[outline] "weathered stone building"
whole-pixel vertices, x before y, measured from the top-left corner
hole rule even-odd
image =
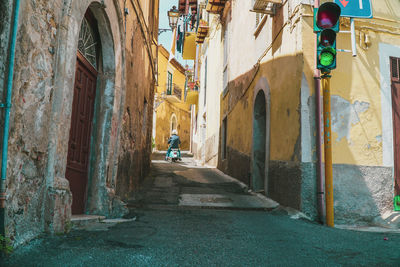
[[[2,230],[17,244],[33,238],[43,231],[56,232],[64,231],[72,214],[97,214],[111,217],[123,214],[126,209],[122,201],[129,197],[149,169],[150,164],[152,115],[156,68],[156,53],[158,26],[158,0],[79,0],[56,1],[34,0],[21,0],[20,5],[16,43],[15,62],[12,91],[12,101],[8,143],[8,158],[5,184],[6,188],[5,215],[0,219],[4,226]],[[0,77],[1,103],[5,103],[9,55],[10,34],[13,24],[15,1],[0,2]]]

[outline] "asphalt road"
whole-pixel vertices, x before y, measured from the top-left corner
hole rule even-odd
[[[173,194],[164,199],[168,205],[145,205],[133,207],[128,217],[136,219],[128,222],[118,223],[101,223],[91,224],[83,230],[74,230],[63,236],[43,236],[18,249],[9,257],[0,261],[0,266],[400,266],[400,234],[360,232],[326,227],[308,221],[291,219],[281,208],[271,211],[204,209],[177,207]],[[156,166],[153,176],[171,177],[169,184],[179,192],[185,180],[172,172],[170,167]],[[218,187],[209,180],[204,182],[204,175],[199,175],[197,182],[187,177],[190,181],[186,181],[191,188],[198,187],[203,191],[208,183],[214,192],[233,188],[221,182],[223,186]],[[141,203],[154,202],[160,195],[153,195],[154,191],[168,192],[168,188],[165,184],[160,186],[158,181],[153,179],[148,184],[158,183],[160,191],[153,187],[145,189],[153,192],[148,200],[144,197],[140,199]],[[184,170],[184,165],[176,165],[177,170]],[[198,169],[204,174],[205,169]]]
[[[69,235],[40,238],[19,249],[1,266],[400,266],[400,235],[384,234],[332,229],[301,220],[294,220],[285,215],[257,211],[211,210],[197,209],[195,210],[138,210],[136,221],[117,224],[106,230],[98,230],[72,231]]]

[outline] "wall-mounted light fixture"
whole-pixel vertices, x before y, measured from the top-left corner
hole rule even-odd
[[[159,35],[164,32],[168,31],[172,31],[176,28],[179,16],[180,16],[179,11],[176,7],[177,6],[173,6],[167,13],[168,18],[169,22],[170,29],[159,29],[158,32]]]

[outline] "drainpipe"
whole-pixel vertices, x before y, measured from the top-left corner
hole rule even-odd
[[[322,149],[321,126],[322,128],[321,121],[321,104],[320,99],[321,101],[320,82],[320,71],[315,67],[314,74],[315,95],[316,111],[315,117],[316,121],[316,141],[317,163],[317,201],[318,221],[323,224],[324,218],[324,183],[323,179],[324,177],[323,173],[322,158]],[[318,8],[320,4],[320,0],[314,0],[314,8]],[[317,37],[315,37],[315,52],[317,48]],[[314,62],[316,63],[317,58]]]
[[[12,87],[14,66],[15,52],[16,38],[17,34],[20,0],[16,0],[14,8],[12,29],[11,40],[9,55],[7,84],[6,93],[6,104],[2,103],[0,106],[1,108],[5,108],[5,113],[3,134],[2,153],[1,171],[0,190],[0,234],[4,236],[5,234],[5,212],[6,190],[7,159],[9,130],[10,111],[11,105],[11,101]]]

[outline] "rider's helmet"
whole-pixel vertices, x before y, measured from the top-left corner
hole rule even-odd
[[[172,134],[175,135],[177,135],[177,130],[175,128],[173,131],[172,129]]]

